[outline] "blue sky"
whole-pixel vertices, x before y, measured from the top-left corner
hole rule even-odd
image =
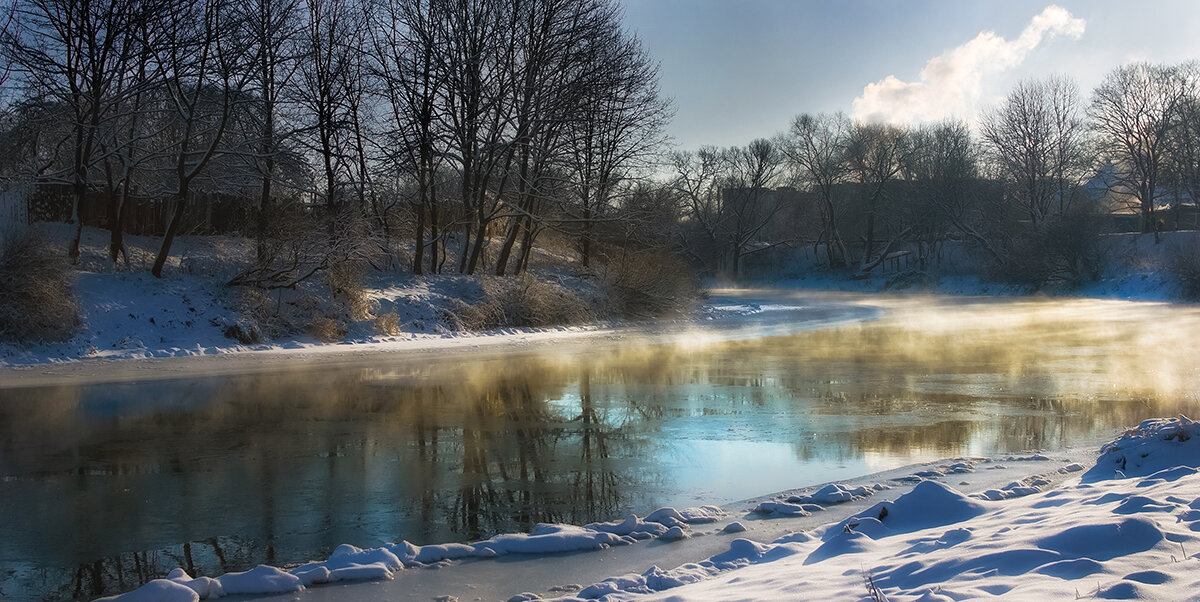
[[[1085,97],[1110,69],[1128,61],[1176,62],[1200,58],[1200,1],[1184,0],[1143,2],[1104,0],[1050,2],[961,0],[851,1],[764,0],[624,0],[627,28],[636,33],[659,63],[662,91],[675,100],[676,116],[668,131],[680,147],[741,144],[782,131],[797,113],[843,111],[856,117],[909,122],[954,115],[972,119],[979,109],[997,103],[1019,79],[1055,74],[1073,75]],[[895,78],[858,103],[868,85],[889,78]],[[935,56],[941,68],[921,74]]]

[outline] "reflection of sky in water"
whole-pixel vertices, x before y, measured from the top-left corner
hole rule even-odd
[[[851,478],[904,465],[912,461],[910,457],[900,458],[890,455],[872,462],[865,456],[846,458],[802,458],[795,455],[793,444],[740,440],[684,439],[664,442],[665,451],[659,456],[672,475],[676,489],[667,493],[664,504],[682,506],[709,503],[721,504],[748,498],[749,491],[761,495],[801,486]]]
[[[607,520],[665,505],[724,502],[955,455],[981,455],[1094,443],[1146,417],[1197,411],[1200,308],[1081,300],[1019,301],[869,297],[890,310],[882,316],[854,295],[809,299],[798,293],[779,293],[775,299],[731,300],[728,304],[768,308],[748,320],[665,328],[667,344],[497,355],[463,352],[441,360],[397,361],[393,358],[331,368],[135,383],[0,391],[0,514],[26,516],[0,538],[0,588],[4,593],[49,591],[51,598],[70,597],[82,577],[111,589],[136,562],[165,570],[188,561],[206,575],[267,562],[283,564],[321,557],[339,542],[372,545],[403,538],[422,543],[462,540],[528,528],[536,522]],[[856,315],[878,319],[825,330],[804,330],[814,322],[839,322]]]

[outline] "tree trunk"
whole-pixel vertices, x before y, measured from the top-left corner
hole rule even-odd
[[[433,188],[431,188],[429,213],[430,227],[430,273],[440,273],[441,267],[439,260],[440,230],[439,231],[438,209],[436,199],[433,195]]]
[[[591,215],[591,208],[589,204],[585,203],[583,209],[583,219],[581,249],[581,259],[582,267],[586,269],[590,266],[592,228]]]
[[[486,241],[487,223],[485,219],[483,206],[481,202],[479,209],[478,222],[476,225],[475,241],[470,254],[470,259],[465,273],[473,276],[482,256],[483,247]]]
[[[518,264],[515,274],[520,274],[527,271],[529,261],[532,254],[532,249],[536,233],[535,228],[531,222],[526,222],[519,255]]]
[[[423,197],[417,207],[417,220],[414,244],[415,246],[412,270],[415,275],[423,275],[423,264],[425,252],[425,234],[426,208]]]
[[[178,196],[176,206],[151,271],[152,275],[158,278],[162,278],[162,271],[166,260],[169,255],[173,240],[179,230],[187,203],[187,193],[185,188]]]
[[[511,218],[505,238],[498,256],[495,274],[498,276],[504,276],[507,269],[507,264],[513,247],[516,241],[519,229],[526,218],[525,216],[519,216]]]
[[[110,203],[109,211],[110,221],[110,259],[116,266],[120,255],[125,255],[125,260],[128,267],[128,259],[123,238],[123,229],[131,194],[129,184],[133,173],[127,173],[119,197],[115,196]]]
[[[271,213],[273,208],[271,203],[273,183],[274,159],[269,148],[263,148],[267,155],[265,163],[261,186],[261,191],[255,227],[256,231],[256,256],[259,263],[266,262],[268,253],[265,242],[265,238],[269,227]]]
[[[109,256],[111,262],[115,265],[118,263],[122,238],[121,225],[119,221],[121,199],[123,194],[119,195],[114,191],[110,189],[107,211],[110,233]]]
[[[86,185],[82,180],[77,180],[74,186],[74,195],[72,213],[72,219],[75,226],[72,242],[69,248],[69,257],[73,263],[78,261],[81,255],[80,248],[83,224],[82,215],[82,206],[86,192]]]
[[[467,262],[470,254],[472,229],[471,225],[468,223],[464,228],[463,241],[459,261],[459,273],[466,273],[467,267]]]

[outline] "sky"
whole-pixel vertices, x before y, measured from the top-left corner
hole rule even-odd
[[[675,116],[667,131],[679,148],[740,145],[781,132],[797,114],[841,111],[857,119],[911,124],[954,117],[973,121],[981,109],[998,104],[1019,80],[1054,75],[1073,76],[1085,98],[1112,68],[1134,61],[1175,63],[1200,59],[1200,0],[1067,0],[1058,2],[1015,0],[623,0],[626,27],[638,36],[659,65],[661,92],[674,100]]]

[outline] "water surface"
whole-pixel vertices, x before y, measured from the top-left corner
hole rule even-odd
[[[452,354],[372,357],[205,377],[0,389],[0,513],[9,518],[0,537],[0,599],[88,598],[129,589],[178,565],[207,576],[267,563],[284,566],[326,556],[340,542],[369,546],[405,539],[419,544],[471,540],[529,528],[535,523],[607,520],[665,505],[727,502],[793,487],[862,475],[924,460],[1096,444],[1143,418],[1197,412],[1200,310],[1192,306],[1089,300],[940,298],[734,291],[714,301],[750,316],[693,327],[666,325],[650,335],[524,350],[464,350]],[[807,331],[808,324],[834,322],[841,326]]]

